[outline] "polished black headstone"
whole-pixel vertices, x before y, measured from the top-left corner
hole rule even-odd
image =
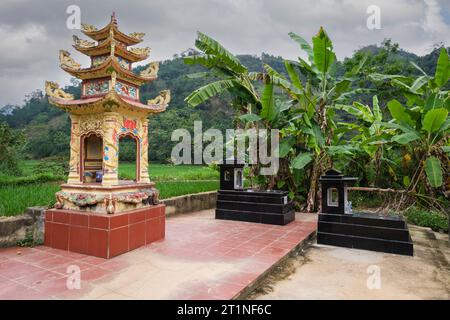
[[[318,222],[317,243],[322,244],[375,251],[407,255],[413,256],[413,245],[407,225],[403,218],[399,216],[389,216],[367,213],[356,213],[352,211],[347,199],[347,187],[356,181],[356,178],[345,177],[339,172],[333,169],[328,171],[320,179],[322,186],[322,210],[318,218]]]
[[[220,219],[241,221],[280,225],[285,225],[295,220],[295,209],[293,203],[288,200],[288,193],[284,191],[279,191],[275,190],[269,191],[255,191],[248,189],[243,190],[218,190],[216,213],[216,219]]]

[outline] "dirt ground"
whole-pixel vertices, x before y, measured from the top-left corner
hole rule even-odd
[[[248,297],[248,299],[392,299],[450,299],[450,247],[448,239],[448,235],[436,233],[427,228],[409,226],[414,245],[414,257],[343,248],[313,244],[308,249],[289,259],[264,280]]]

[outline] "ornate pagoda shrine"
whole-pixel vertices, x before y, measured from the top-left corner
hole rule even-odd
[[[68,112],[71,120],[70,159],[70,171],[67,183],[63,184],[60,191],[56,193],[55,209],[48,210],[46,214],[45,237],[45,244],[56,248],[109,258],[164,237],[165,209],[163,205],[158,204],[158,192],[153,182],[149,181],[148,166],[148,116],[165,111],[170,101],[170,92],[165,89],[145,104],[140,102],[140,85],[156,80],[159,67],[158,62],[152,62],[138,74],[133,72],[133,63],[147,59],[150,53],[150,48],[131,48],[143,40],[144,33],[135,33],[126,34],[119,30],[116,17],[113,12],[110,22],[104,27],[100,29],[88,24],[82,24],[82,33],[92,40],[85,40],[73,35],[74,42],[73,47],[78,51],[90,57],[91,65],[85,69],[71,57],[69,52],[61,50],[59,54],[60,67],[71,75],[81,80],[81,99],[74,99],[73,95],[65,92],[54,82],[46,81],[45,90],[51,104]],[[136,143],[136,179],[132,181],[123,181],[118,179],[119,140],[126,136],[131,137]]]

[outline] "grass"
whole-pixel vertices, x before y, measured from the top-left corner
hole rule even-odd
[[[55,193],[60,190],[60,184],[52,182],[54,183],[27,184],[27,185],[8,186],[0,188],[0,216],[4,215],[11,216],[23,213],[27,207],[38,206],[44,206],[49,207],[55,203]]]
[[[23,213],[27,207],[40,206],[51,207],[55,202],[55,193],[61,189],[59,183],[43,183],[41,184],[32,184],[16,186],[9,186],[0,188],[0,216],[12,216]],[[160,182],[155,185],[160,192],[160,198],[163,199],[188,194],[217,190],[219,186],[219,181],[200,181],[180,182],[171,181],[169,182]]]
[[[34,174],[34,168],[39,165],[40,161],[35,160],[21,162],[21,168],[24,176],[18,177],[0,176],[0,216],[12,216],[23,213],[27,207],[40,206],[51,207],[55,202],[55,194],[60,188],[60,183],[66,178],[50,173]],[[150,164],[149,168],[151,180],[156,182],[156,186],[159,190],[161,199],[188,194],[217,190],[219,186],[219,175],[217,171],[205,166],[183,165],[178,166],[161,164]],[[135,165],[132,163],[121,163],[119,169],[119,175],[121,179],[133,179],[135,174]]]
[[[211,168],[205,166],[185,165],[152,164],[149,164],[149,172],[150,180],[155,181],[175,181],[198,180],[219,180],[219,173]],[[119,177],[122,179],[135,179],[135,164],[125,162],[119,164]]]
[[[408,223],[424,227],[428,227],[435,231],[448,232],[449,224],[448,217],[441,213],[422,209],[417,207],[412,207],[406,212],[406,216]]]

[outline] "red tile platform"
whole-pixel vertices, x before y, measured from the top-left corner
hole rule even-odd
[[[269,272],[289,255],[294,252],[315,234],[317,228],[316,215],[297,214],[297,220],[285,226],[279,226],[214,219],[214,210],[168,217],[165,238],[111,259],[105,259],[43,246],[32,248],[0,248],[0,299],[214,299],[232,299],[241,298]],[[72,265],[80,268],[81,285],[80,289],[69,289],[67,283],[71,276],[69,269]]]
[[[111,215],[102,215],[94,213],[66,210],[51,209],[46,211],[45,224],[45,238],[44,242],[46,246],[54,248],[108,259],[119,255],[161,239],[165,237],[165,204],[158,205]]]

